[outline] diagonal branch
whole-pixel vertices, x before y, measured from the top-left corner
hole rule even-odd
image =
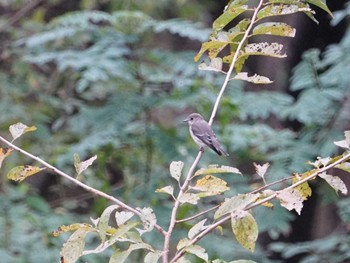
[[[51,170],[55,173],[74,183],[75,184],[96,195],[104,198],[135,214],[139,216],[141,216],[141,212],[129,206],[118,199],[101,191],[87,185],[65,173],[57,168],[38,157],[24,150],[10,142],[0,136],[0,141],[4,142],[6,144],[11,148],[19,152],[40,163]],[[162,235],[166,235],[164,229],[160,226],[156,224],[155,227]]]
[[[350,153],[348,153],[341,158],[333,163],[329,164],[329,165],[317,170],[313,173],[301,180],[289,186],[282,190],[297,188],[295,187],[297,187],[306,182],[313,179],[319,174],[324,172],[336,166],[337,165],[350,159]],[[188,246],[195,244],[210,232],[220,225],[224,223],[229,220],[230,220],[231,216],[232,215],[228,215],[213,224],[209,226],[190,241],[187,245]],[[275,193],[265,198],[251,204],[244,208],[246,211],[256,207],[264,203],[272,200],[276,198],[277,196],[277,192],[275,192]],[[172,260],[171,263],[176,262],[185,252],[185,247],[177,252],[175,256]]]

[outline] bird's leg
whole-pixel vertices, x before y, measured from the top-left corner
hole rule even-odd
[[[204,152],[204,147],[200,147],[199,151],[200,150],[202,152]]]

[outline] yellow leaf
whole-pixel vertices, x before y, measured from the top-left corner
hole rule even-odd
[[[24,165],[26,166],[18,166],[11,169],[7,175],[7,177],[8,179],[21,182],[22,181],[28,177],[33,175],[45,169],[46,168],[35,167],[37,166]]]
[[[208,196],[217,195],[230,189],[225,181],[221,179],[211,175],[206,175],[206,176],[198,180],[197,180],[196,184],[192,189],[203,192],[204,196]]]
[[[308,182],[306,182],[302,184],[296,187],[295,187],[301,195],[305,201],[306,200],[307,200],[310,195],[311,197],[312,191],[312,190],[309,185]],[[304,173],[303,176],[299,177],[300,176],[295,176],[292,180],[293,184],[296,183],[302,179],[306,177],[307,177]]]
[[[1,169],[2,163],[6,157],[8,157],[12,151],[12,149],[8,148],[0,148],[0,167]]]
[[[258,226],[254,218],[249,212],[242,210],[235,212],[231,217],[231,224],[232,230],[238,242],[245,248],[253,252],[255,248],[255,244],[258,237]]]

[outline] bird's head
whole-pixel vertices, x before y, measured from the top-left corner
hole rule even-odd
[[[191,114],[183,121],[186,122],[190,125],[194,123],[197,120],[203,120],[203,117],[198,113],[193,113]]]

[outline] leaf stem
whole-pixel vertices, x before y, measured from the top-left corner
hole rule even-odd
[[[347,160],[350,158],[350,152],[348,152],[348,153],[338,160],[333,163],[329,164],[329,165],[317,170],[313,173],[307,177],[289,186],[282,190],[291,189],[292,189],[310,180],[314,179],[317,175],[326,171]],[[194,238],[189,242],[187,246],[188,246],[192,245],[196,243],[206,235],[220,225],[224,223],[230,219],[232,215],[228,215],[213,224],[208,226],[206,229],[201,232]],[[277,192],[275,192],[275,193],[265,198],[251,204],[245,207],[244,210],[246,211],[256,207],[264,203],[272,200],[276,198],[277,196]],[[184,248],[180,250],[179,250],[171,261],[170,263],[172,263],[179,259],[185,252]]]

